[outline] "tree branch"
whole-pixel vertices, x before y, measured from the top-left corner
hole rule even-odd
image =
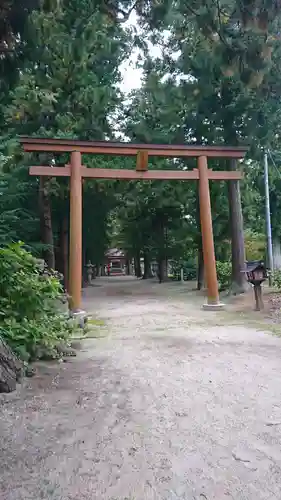
[[[129,18],[131,14],[136,8],[141,1],[142,0],[136,0],[132,6],[128,11],[127,11],[122,10],[124,9],[116,8],[112,5],[107,5],[104,1],[102,7],[113,21],[120,23],[126,22]],[[121,14],[122,18],[118,17],[119,14]]]

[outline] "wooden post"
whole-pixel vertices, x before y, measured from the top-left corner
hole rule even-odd
[[[69,270],[69,281],[70,305],[71,311],[78,311],[81,307],[82,268],[82,189],[81,166],[81,154],[78,150],[71,153],[71,166],[70,189],[70,225]]]
[[[262,289],[261,284],[256,284],[258,285],[254,285],[254,290],[255,302],[256,306],[255,309],[257,311],[262,311],[260,310],[264,309],[264,305],[262,295]]]
[[[216,265],[213,234],[211,209],[209,185],[207,158],[206,156],[200,156],[198,159],[199,181],[199,191],[200,213],[202,240],[205,274],[207,286],[207,303],[206,307],[218,306],[220,305],[219,300],[218,285],[216,269]]]

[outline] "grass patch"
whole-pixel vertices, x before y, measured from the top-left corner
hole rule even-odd
[[[274,323],[270,322],[270,319],[263,316],[261,311],[261,313],[253,311],[242,311],[238,312],[230,311],[224,311],[220,313],[221,315],[222,324],[228,325],[241,326],[253,328],[257,330],[271,333],[276,336],[281,336],[281,325]]]
[[[89,320],[88,318],[87,324],[92,327],[101,327],[105,326],[105,321],[100,319],[94,318],[90,318]]]
[[[108,332],[105,330],[106,324],[104,320],[96,318],[89,318],[86,324],[85,331],[85,338],[89,339],[94,338],[103,338],[107,336]]]
[[[83,329],[84,330],[80,329],[81,335],[79,336],[76,334],[73,338],[72,336],[72,340],[81,340],[89,338],[101,338],[106,336],[104,332],[104,329],[106,325],[105,321],[101,319],[93,318],[88,318],[88,319]]]
[[[104,330],[100,331],[95,329],[89,329],[84,338],[86,339],[103,338],[107,337],[108,333],[108,331]]]

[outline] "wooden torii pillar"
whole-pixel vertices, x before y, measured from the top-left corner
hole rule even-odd
[[[82,182],[83,178],[106,179],[135,180],[199,180],[200,215],[207,296],[207,302],[203,307],[207,309],[221,308],[219,297],[212,223],[209,183],[210,180],[239,180],[243,178],[243,174],[239,171],[213,171],[208,169],[207,157],[228,158],[243,158],[247,150],[246,148],[237,148],[214,146],[158,145],[142,145],[127,143],[101,142],[91,142],[72,140],[22,137],[21,142],[26,152],[37,151],[68,152],[72,155],[70,164],[63,167],[37,166],[30,167],[30,175],[39,176],[56,176],[70,177],[70,237],[69,260],[69,290],[71,297],[71,309],[78,312],[81,307],[82,267]],[[136,170],[118,169],[88,168],[82,165],[81,153],[121,155],[137,156]],[[149,156],[174,157],[197,157],[198,167],[190,171],[184,170],[148,170],[148,162]]]
[[[81,153],[77,151],[71,152],[70,196],[70,223],[69,246],[69,284],[70,306],[73,311],[78,311],[81,307],[82,270],[82,188],[81,165]]]

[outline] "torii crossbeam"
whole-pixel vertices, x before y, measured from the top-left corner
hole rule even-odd
[[[219,180],[238,181],[244,177],[240,171],[216,171],[208,170],[207,158],[243,158],[248,148],[243,147],[203,146],[144,144],[82,141],[65,139],[57,139],[26,137],[22,136],[20,140],[25,152],[46,152],[63,153],[67,152],[71,154],[71,164],[63,167],[39,166],[30,166],[30,175],[39,176],[58,177],[56,176],[70,177],[70,236],[69,259],[69,292],[71,296],[71,307],[74,312],[81,308],[82,266],[82,178],[137,180],[199,180],[199,190],[200,215],[205,274],[207,289],[207,303],[205,307],[220,307],[213,236],[209,183],[209,180]],[[88,168],[82,165],[82,153],[89,154],[98,154],[118,156],[136,156],[136,170],[120,169]],[[198,168],[191,170],[148,170],[148,161],[150,156],[171,157],[197,157]]]

